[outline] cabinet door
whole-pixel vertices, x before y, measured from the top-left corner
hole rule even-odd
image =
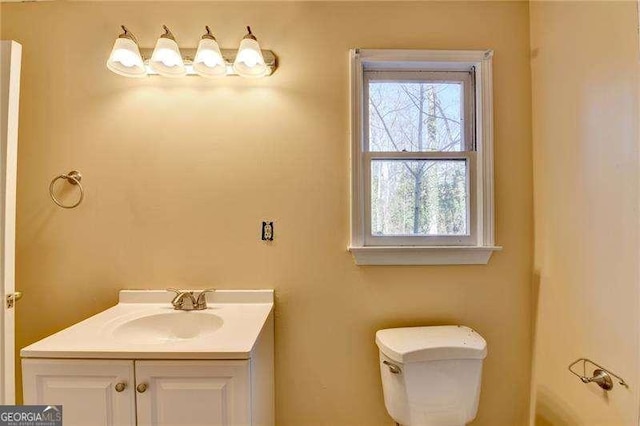
[[[249,360],[230,361],[136,361],[136,382],[139,388],[146,386],[146,390],[137,393],[138,426],[194,426],[198,425],[217,426],[247,426],[251,424],[250,409]]]
[[[135,426],[135,409],[134,372],[133,361],[103,360],[70,360],[22,359],[24,404],[51,405],[63,405],[63,422],[65,426]],[[116,391],[116,384],[125,384],[124,390],[119,385]]]

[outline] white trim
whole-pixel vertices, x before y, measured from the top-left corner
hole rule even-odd
[[[438,265],[487,264],[494,251],[501,251],[503,247],[489,246],[428,246],[378,246],[374,247],[348,247],[354,258],[356,265]]]
[[[479,186],[477,204],[483,208],[483,214],[478,216],[478,227],[479,235],[483,239],[478,241],[478,246],[494,246],[495,236],[495,220],[493,158],[493,118],[492,51],[487,51],[481,62],[476,65],[476,145],[478,156],[478,169],[477,182]]]
[[[22,46],[14,41],[0,41],[0,48],[0,164],[0,293],[2,306],[0,312],[0,404],[10,405],[15,403],[15,306],[9,309],[5,303],[5,296],[15,291],[15,236],[18,127],[21,58]]]
[[[362,171],[362,165],[360,159],[362,150],[363,132],[362,121],[363,117],[362,108],[361,88],[363,83],[363,66],[360,54],[358,49],[352,49],[350,52],[350,75],[351,87],[350,94],[351,116],[351,167],[352,171],[351,176],[351,246],[364,246],[364,203],[363,199],[364,193],[364,189]]]
[[[495,221],[493,163],[493,123],[492,62],[493,50],[473,51],[359,49],[352,49],[350,53],[351,147],[351,239],[349,249],[358,265],[380,264],[385,265],[486,264],[493,251],[501,249],[495,246]],[[475,188],[470,188],[471,220],[477,221],[469,227],[476,238],[475,245],[451,246],[384,246],[372,244],[372,239],[366,236],[366,180],[365,158],[377,157],[379,153],[365,152],[364,128],[363,85],[365,69],[370,70],[459,71],[475,70],[475,142],[476,146],[475,177]],[[421,153],[402,153],[421,157]],[[397,244],[403,244],[402,237],[398,237]],[[442,153],[448,155],[461,153]]]
[[[377,69],[379,65],[385,69],[424,69],[434,71],[441,70],[458,71],[467,70],[477,65],[493,56],[493,50],[487,50],[482,51],[474,50],[470,51],[456,50],[414,50],[392,49],[353,49],[352,51],[358,54],[360,61],[366,63],[368,69]]]

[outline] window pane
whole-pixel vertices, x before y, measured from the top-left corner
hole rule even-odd
[[[431,151],[464,151],[463,100],[463,82],[426,82],[369,80],[369,151],[406,151],[410,152]]]
[[[467,173],[466,160],[371,160],[371,231],[373,236],[392,235],[415,235],[419,236],[454,235],[467,235],[467,207],[469,197],[467,191]]]

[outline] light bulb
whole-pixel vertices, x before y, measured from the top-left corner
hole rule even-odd
[[[250,27],[247,27],[248,32],[242,40],[233,65],[234,70],[242,77],[253,78],[263,77],[267,72],[268,70],[263,57],[262,52],[256,38],[252,33]]]
[[[142,77],[146,76],[146,72],[142,58],[134,35],[127,30],[126,27],[122,26],[124,32],[116,39],[109,58],[106,65],[108,69],[117,74],[128,77]]]
[[[245,49],[242,53],[240,61],[244,63],[247,67],[251,68],[256,66],[260,61],[259,55],[254,51],[253,50]]]
[[[112,61],[121,63],[125,67],[130,68],[135,66],[138,62],[137,58],[135,54],[129,51],[122,49],[118,49],[112,56]]]

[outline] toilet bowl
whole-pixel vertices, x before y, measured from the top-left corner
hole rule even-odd
[[[380,365],[385,405],[390,416],[401,426],[463,426],[475,418],[479,402],[482,366],[487,353],[487,347],[485,339],[470,328],[462,326],[434,326],[432,327],[413,327],[379,330],[376,334],[376,343],[379,349]]]

